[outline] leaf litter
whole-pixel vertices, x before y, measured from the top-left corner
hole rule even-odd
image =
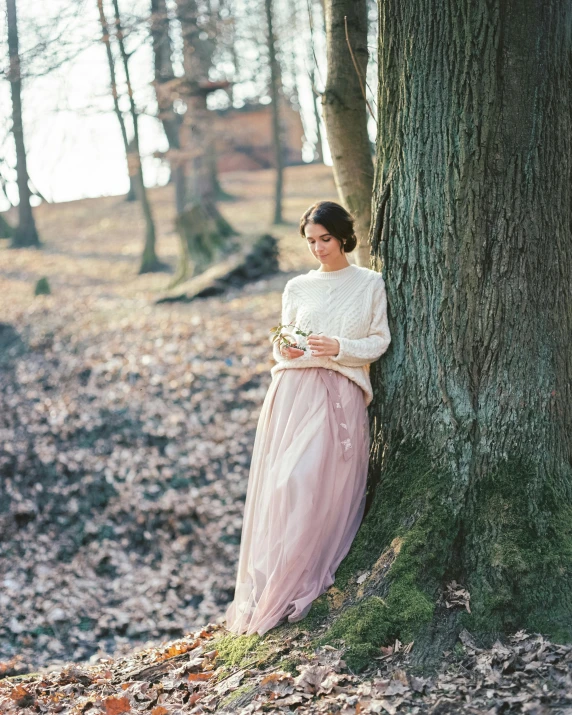
[[[281,647],[281,657],[296,657],[297,676],[276,668],[230,668],[219,664],[211,640],[224,631],[219,623],[232,593],[249,462],[259,409],[270,381],[271,360],[267,328],[275,324],[286,274],[262,281],[224,296],[187,305],[151,306],[148,291],[122,287],[126,268],[116,260],[83,265],[83,274],[77,273],[78,259],[67,245],[50,257],[67,276],[54,280],[55,294],[27,301],[22,282],[36,273],[28,251],[10,251],[7,267],[16,298],[4,306],[0,335],[0,685],[1,715],[36,713],[150,713],[154,715],[221,712],[380,713],[519,713],[572,715],[571,648],[522,631],[488,649],[479,647],[465,630],[458,637],[463,656],[447,654],[437,675],[423,679],[407,668],[414,644],[386,643],[365,673],[356,676],[345,665],[342,651],[326,645],[309,656],[297,649],[310,637],[305,633]],[[469,593],[452,581],[444,597],[446,607],[469,608]],[[295,240],[287,246],[288,270],[307,270]],[[114,251],[125,237],[110,230],[104,253]],[[84,250],[70,223],[74,250]],[[84,248],[92,250],[92,234],[85,234]],[[52,241],[62,234],[61,225],[54,225]],[[101,265],[110,268],[102,284]]]
[[[558,714],[569,715],[572,710],[572,646],[554,645],[541,636],[518,632],[504,645],[498,641],[489,649],[475,647],[466,631],[460,638],[464,655],[452,660],[445,659],[435,676],[423,678],[413,675],[408,668],[411,651],[397,650],[381,667],[373,666],[359,676],[349,671],[343,659],[343,650],[329,646],[317,648],[309,655],[298,649],[297,675],[282,671],[274,665],[269,668],[236,668],[230,675],[227,668],[217,663],[217,650],[208,643],[227,633],[220,624],[209,623],[202,629],[161,647],[150,647],[116,659],[102,658],[95,664],[68,664],[60,669],[21,677],[17,683],[9,679],[0,680],[0,707],[3,715],[23,715],[27,713],[52,713],[121,715],[125,713],[150,713],[154,715],[180,715],[188,713],[299,713],[384,714],[453,713],[488,714],[507,713]],[[307,645],[309,634],[302,630],[290,649]]]

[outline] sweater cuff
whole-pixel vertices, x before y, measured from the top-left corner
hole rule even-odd
[[[336,362],[339,362],[344,359],[345,353],[343,343],[345,338],[333,335],[332,338],[337,340],[339,344],[339,353],[335,356],[330,356],[331,359]]]

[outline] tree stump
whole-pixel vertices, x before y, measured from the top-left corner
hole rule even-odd
[[[189,280],[163,295],[157,300],[156,304],[179,301],[190,302],[196,299],[222,295],[230,288],[242,287],[246,284],[274,274],[279,271],[279,251],[277,239],[273,235],[265,234],[261,236],[241,236],[241,247],[239,251],[225,260],[209,268],[199,275]]]

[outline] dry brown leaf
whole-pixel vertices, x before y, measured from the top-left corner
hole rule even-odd
[[[214,672],[204,672],[200,673],[188,673],[188,681],[204,681],[208,680],[213,677]]]
[[[129,698],[125,697],[115,698],[117,697],[107,697],[103,702],[105,709],[106,715],[120,715],[123,713],[129,712],[131,708]]]

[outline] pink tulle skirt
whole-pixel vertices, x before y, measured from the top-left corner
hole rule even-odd
[[[370,442],[368,416],[363,390],[358,385],[339,372],[320,367],[283,369],[275,374],[263,402],[254,443],[245,505],[235,595],[226,612],[226,627],[230,632],[261,635],[284,620],[294,622],[302,619],[308,612],[313,601],[333,584],[336,569],[349,550],[363,517]]]

